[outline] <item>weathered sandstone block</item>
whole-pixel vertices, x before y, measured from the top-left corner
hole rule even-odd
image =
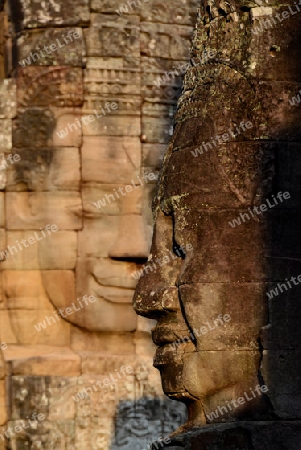
[[[28,192],[18,193],[11,192],[6,194],[7,203],[6,201],[7,230],[17,229],[28,230],[39,230],[43,228],[48,224],[55,224],[59,230],[71,230],[80,229],[82,226],[81,213],[82,209],[81,198],[76,192],[55,192],[51,193],[47,192],[27,193]]]
[[[54,346],[46,345],[9,345],[4,357],[5,357],[5,363],[10,365],[12,375],[16,375],[24,377],[30,375],[36,378],[42,376],[49,377],[49,372],[54,376],[76,376],[80,375],[80,357],[67,347],[55,345]],[[32,402],[29,393],[27,393],[27,399],[32,405]],[[33,404],[35,408],[37,406]]]
[[[21,36],[17,40],[18,54],[19,62],[36,66],[39,65],[44,65],[48,66],[52,65],[57,66],[82,66],[83,55],[85,51],[85,46],[83,40],[82,28],[77,27],[75,28],[57,28],[39,29],[34,31],[28,30]]]
[[[139,185],[139,180],[137,177],[140,173],[141,147],[140,140],[135,137],[96,136],[84,136],[82,149],[83,165],[83,179],[87,181],[95,181],[107,184],[122,184],[134,182]]]
[[[16,115],[16,81],[12,79],[5,79],[0,82],[0,119],[13,119]]]
[[[6,250],[9,254],[1,264],[3,269],[20,270],[38,270],[57,269],[61,270],[66,269],[73,269],[76,263],[77,247],[77,233],[72,231],[59,231],[43,238],[41,238],[40,230],[30,230],[26,231],[10,231],[6,233]],[[29,244],[29,238],[35,239],[35,243]],[[22,245],[22,239],[25,239],[26,247]],[[18,241],[22,249],[19,248]]]
[[[23,108],[35,106],[40,107],[76,107],[81,105],[83,100],[83,94],[82,71],[80,68],[67,66],[33,66],[33,67],[18,68],[17,89],[17,98],[18,106]]]
[[[19,18],[19,14],[17,16],[20,21],[20,26],[23,28],[34,28],[61,25],[65,25],[67,26],[87,23],[89,19],[89,13],[88,0],[84,0],[78,5],[71,1],[63,2],[59,0],[55,2],[41,5],[37,0],[21,0],[20,5],[23,15],[22,22]],[[15,7],[12,11],[17,13],[17,8]]]
[[[5,172],[7,177],[6,184],[6,191],[27,191],[28,189],[32,191],[54,191],[58,190],[67,191],[78,191],[80,184],[80,159],[79,150],[76,148],[60,148],[17,148],[12,151],[20,156],[18,163],[8,166]]]
[[[120,17],[118,14],[93,14],[91,16],[91,27],[86,32],[87,52],[88,56],[111,56],[118,57],[123,56],[126,51],[133,57],[140,57],[140,17],[136,15]]]

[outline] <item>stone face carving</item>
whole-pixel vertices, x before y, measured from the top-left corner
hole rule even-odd
[[[153,363],[160,371],[164,392],[170,397],[187,404],[189,417],[186,427],[233,420],[267,420],[273,418],[300,418],[301,385],[291,361],[290,345],[295,353],[300,351],[299,333],[290,312],[285,313],[286,323],[280,324],[275,304],[268,302],[266,282],[284,280],[289,275],[286,268],[279,269],[279,260],[300,257],[300,247],[290,229],[295,251],[288,238],[287,222],[291,217],[296,227],[299,222],[299,212],[292,214],[291,208],[295,208],[300,189],[287,182],[285,172],[294,173],[293,165],[301,162],[292,149],[289,155],[279,141],[296,136],[295,113],[283,99],[287,99],[288,84],[278,84],[279,77],[290,82],[295,76],[295,66],[290,56],[294,51],[299,34],[300,17],[291,24],[292,35],[271,32],[267,41],[260,41],[253,28],[258,19],[256,6],[250,12],[241,5],[215,1],[201,3],[192,48],[192,57],[200,58],[204,50],[214,49],[217,55],[209,62],[190,66],[185,75],[183,91],[178,103],[173,135],[167,149],[154,203],[155,229],[148,264],[149,268],[140,278],[134,299],[134,308],[138,314],[158,321],[153,333],[153,340],[158,347]],[[279,58],[275,58],[270,44],[276,40],[279,44]],[[300,309],[287,293],[284,297],[286,309],[292,300],[296,312]],[[192,245],[192,251],[179,255],[176,248]],[[291,169],[278,166],[283,157],[287,163],[292,157]],[[279,356],[274,346],[277,340],[284,363],[280,367]],[[280,50],[289,39],[288,54]],[[281,386],[288,373],[291,378],[285,387]],[[282,64],[289,65],[291,72],[282,71]],[[269,52],[268,65],[261,57]],[[277,325],[285,339],[277,337]],[[296,269],[290,265],[291,275],[297,275]],[[283,100],[273,102],[273,93]],[[287,244],[281,244],[280,229]],[[173,250],[175,259],[169,256]]]
[[[0,231],[1,250],[29,238],[48,223],[57,223],[60,229],[51,240],[44,240],[1,261],[0,286],[0,341],[9,344],[0,362],[0,426],[16,425],[39,403],[48,418],[36,429],[13,437],[12,447],[83,449],[137,448],[169,433],[186,419],[179,403],[165,406],[153,399],[162,395],[159,376],[149,365],[152,352],[147,321],[133,313],[131,301],[136,281],[132,276],[138,258],[146,257],[152,221],[149,213],[143,216],[154,193],[154,180],[120,198],[114,194],[133,182],[138,186],[138,175],[158,171],[164,148],[172,133],[172,121],[183,75],[172,75],[166,86],[153,83],[187,61],[197,1],[143,2],[119,18],[120,1],[73,2],[24,0],[10,3],[12,24],[0,10],[0,79],[4,77],[3,54],[9,50],[12,38],[16,44],[14,58],[26,59],[31,52],[39,54],[27,66],[11,72],[12,57],[6,59],[6,79],[0,83],[1,160]],[[300,418],[300,388],[298,378],[300,355],[295,313],[299,298],[295,293],[266,304],[265,282],[272,290],[284,274],[301,272],[299,245],[289,238],[299,233],[299,148],[294,142],[284,143],[287,136],[300,139],[300,108],[292,108],[286,100],[299,91],[296,69],[301,27],[293,26],[290,34],[283,25],[267,46],[267,36],[251,36],[248,26],[253,19],[256,26],[265,10],[246,11],[251,6],[201,4],[200,17],[204,27],[197,27],[193,56],[203,55],[205,36],[208,48],[219,50],[209,64],[196,64],[188,70],[177,113],[175,133],[167,153],[157,204],[158,213],[152,261],[158,265],[156,276],[143,275],[140,287],[155,301],[161,288],[168,287],[162,298],[164,312],[154,304],[141,306],[140,313],[161,319],[154,335],[156,342],[176,340],[176,344],[158,352],[156,363],[161,371],[166,393],[189,404],[190,424],[201,422],[220,406],[223,414],[212,421],[244,417],[266,417],[272,406],[277,417]],[[274,210],[276,219],[264,224],[252,219],[232,229],[228,222],[252,205],[259,205],[266,196],[284,189],[292,193],[288,211]],[[135,373],[75,404],[72,398],[85,381],[90,384],[99,375],[103,377],[130,362]],[[98,300],[63,320],[54,319],[58,309],[66,309],[88,293]],[[113,113],[73,129],[83,115],[98,113],[114,100],[118,107]],[[193,250],[160,266],[156,259],[164,260],[175,242],[192,245]],[[77,31],[79,38],[53,52],[42,55],[38,49],[49,43],[65,42],[64,36]],[[251,411],[230,410],[226,404],[247,392]],[[2,156],[19,153],[20,162],[2,171]],[[231,139],[215,148],[212,139],[227,132]],[[193,156],[204,140],[214,146]],[[256,386],[265,382],[270,390],[257,395]],[[188,343],[188,336],[194,329],[197,340]],[[240,121],[250,121],[252,126],[243,130]],[[45,322],[47,327],[38,331],[34,325]],[[292,385],[283,385],[282,379],[294,379]],[[118,425],[114,440],[114,419],[117,415]],[[219,315],[231,318],[220,323]],[[276,246],[283,238],[282,251]],[[177,292],[185,308],[181,310]],[[284,128],[283,117],[290,118]],[[274,262],[268,266],[265,256]],[[277,167],[286,168],[279,175]],[[290,218],[283,222],[283,212]],[[291,22],[299,21],[297,13]]]
[[[141,447],[140,436],[147,436],[147,445],[185,421],[184,407],[163,398],[159,374],[151,368],[152,344],[150,340],[150,326],[135,314],[131,303],[137,279],[133,275],[147,257],[153,225],[150,206],[166,143],[170,137],[174,111],[183,75],[183,71],[163,87],[155,85],[157,77],[187,62],[189,44],[196,12],[196,0],[167,5],[157,1],[141,2],[127,14],[117,14],[121,1],[68,2],[59,0],[44,4],[34,0],[22,0],[16,3],[6,1],[5,10],[0,7],[0,188],[0,253],[17,248],[1,259],[0,286],[0,343],[5,342],[9,347],[3,352],[4,364],[0,363],[0,433],[8,426],[16,427],[39,403],[46,418],[35,430],[27,430],[12,437],[11,442],[0,444],[0,450],[16,447],[109,450],[113,444],[119,449]],[[129,364],[135,369],[132,374],[76,403],[72,399],[85,381],[90,388],[98,375],[103,378]],[[26,247],[21,246],[48,225],[56,224],[58,231]],[[115,418],[120,410],[122,428],[118,432],[118,441],[114,442]],[[10,154],[19,156],[18,164],[4,164]],[[85,296],[94,296],[93,302],[79,304]],[[57,314],[68,309],[72,312],[64,318]],[[113,102],[117,107],[108,112],[107,107]],[[82,121],[91,114],[94,121]],[[152,406],[152,418],[146,408]]]
[[[172,191],[172,195],[165,195],[158,206],[155,233],[149,263],[165,258],[173,248],[174,242],[183,247],[190,243],[194,249],[183,259],[179,258],[140,278],[135,300],[135,308],[138,313],[159,320],[153,332],[154,342],[159,345],[154,362],[161,374],[164,391],[169,396],[185,402],[195,404],[196,410],[190,406],[192,424],[201,424],[204,419],[203,412],[208,413],[238,397],[258,384],[258,370],[261,358],[258,344],[258,336],[261,327],[267,324],[267,308],[262,280],[262,260],[256,258],[260,245],[260,235],[258,222],[251,223],[248,230],[250,240],[246,244],[244,234],[230,227],[229,221],[237,211],[232,205],[237,203],[236,197],[228,187],[223,208],[214,208],[214,204],[206,202],[208,206],[204,208],[203,191],[213,199],[221,188],[205,176],[210,167],[210,173],[217,172],[218,164],[211,164],[205,154],[201,163],[195,163],[188,180],[185,162],[193,156],[184,149],[173,154],[166,168],[169,172],[166,178],[164,192]],[[226,314],[231,317],[230,322],[215,327],[213,319]],[[263,403],[261,393],[252,403],[252,411],[256,402],[259,409]],[[226,413],[223,417],[239,417],[239,413],[235,410]],[[187,199],[191,189],[194,195],[193,205]],[[202,329],[209,321],[210,328],[204,334]],[[173,343],[178,339],[183,340],[175,349]],[[250,261],[250,255],[254,256],[254,262]],[[195,339],[191,341],[191,331]],[[161,208],[169,215],[165,216]],[[200,185],[200,179],[205,181]]]
[[[148,449],[150,445],[154,440],[167,436],[174,429],[174,425],[182,422],[185,418],[185,413],[182,407],[168,403],[162,399],[153,399],[145,397],[141,397],[133,406],[133,402],[121,402],[117,415],[116,424],[116,432],[114,441],[112,446],[112,450],[128,450],[135,449],[139,450]],[[163,416],[165,421],[160,420]]]

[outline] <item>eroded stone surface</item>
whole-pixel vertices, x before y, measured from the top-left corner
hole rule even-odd
[[[0,84],[0,119],[6,119],[10,118],[11,119],[15,117],[16,113],[16,87],[15,80],[9,79],[4,79]]]
[[[82,151],[83,153],[83,179],[86,181],[95,181],[106,184],[114,184],[129,183],[133,182],[139,185],[139,180],[141,160],[141,146],[139,138],[130,138],[107,136],[101,137],[97,136],[84,136]]]
[[[21,65],[35,65],[33,66],[41,65],[50,66],[48,65],[69,66],[81,66],[85,49],[83,40],[82,29],[78,27],[74,28],[52,28],[45,30],[27,31],[18,39],[17,44],[19,52],[18,55]]]
[[[19,155],[20,159],[16,164],[8,166],[5,171],[6,177],[6,191],[18,192],[23,191],[45,191],[49,192],[58,190],[67,191],[78,191],[80,186],[80,158],[79,149],[75,148],[32,148],[17,148],[13,150],[13,154]],[[7,159],[8,155],[7,153],[3,156]]]
[[[37,384],[43,383],[44,382],[37,377],[48,377],[49,372],[54,376],[78,376],[80,373],[80,359],[78,355],[73,352],[62,342],[63,345],[49,345],[45,344],[39,345],[9,345],[7,351],[4,353],[5,363],[11,365],[12,374],[18,376],[22,376],[24,381],[24,376],[33,376]],[[26,392],[27,401],[31,404],[32,409],[37,407],[41,402],[36,405],[34,401],[30,397],[29,392]],[[16,418],[22,414],[18,414]]]
[[[20,5],[22,13],[23,13],[22,28],[33,28],[57,25],[70,25],[87,23],[89,19],[89,15],[88,0],[85,0],[79,4],[75,4],[74,2],[62,3],[60,1],[52,2],[46,5],[34,0],[22,0]],[[12,11],[16,14],[20,13],[16,6]]]
[[[8,119],[2,119],[0,120],[1,130],[0,138],[1,142],[1,147],[0,147],[2,151],[10,151],[12,147],[12,120]]]
[[[17,98],[19,107],[28,107],[33,106],[48,107],[52,106],[63,107],[76,107],[82,104],[83,89],[82,80],[82,69],[73,67],[68,66],[49,67],[39,66],[20,68],[18,73],[17,84]]]
[[[82,227],[81,217],[82,206],[80,197],[77,193],[69,192],[65,193],[61,192],[51,193],[22,193],[9,193],[6,195],[7,201],[7,208],[6,213],[8,218],[7,223],[7,229],[23,229],[40,230],[49,224],[49,231],[46,232],[46,236],[52,233],[51,222],[55,216],[55,225],[60,230],[76,230]]]
[[[125,51],[129,53],[131,57],[140,57],[140,16],[121,17],[117,14],[103,15],[105,14],[91,14],[91,26],[86,32],[87,52],[88,56],[96,56],[119,57],[123,56]]]
[[[51,269],[74,269],[76,262],[77,236],[75,231],[58,231],[43,238],[40,230],[25,231],[8,231],[6,234],[6,243],[7,247],[2,250],[6,251],[5,260],[2,264],[4,269],[21,270],[28,270]],[[60,262],[55,258],[60,254]],[[25,239],[25,246],[22,242],[22,239]],[[29,237],[33,239],[29,243]],[[21,247],[18,246],[18,241]],[[64,243],[64,248],[61,247]]]

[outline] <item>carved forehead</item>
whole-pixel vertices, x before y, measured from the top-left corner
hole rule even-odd
[[[165,163],[159,187],[161,205],[167,205],[163,209],[168,205],[172,205],[172,209],[184,208],[193,209],[224,208],[237,208],[248,205],[260,203],[264,195],[268,195],[271,191],[274,174],[275,154],[278,150],[277,145],[266,143],[240,141],[214,146],[205,151],[203,146],[203,153],[195,157],[192,153],[203,144],[183,148],[173,152]]]

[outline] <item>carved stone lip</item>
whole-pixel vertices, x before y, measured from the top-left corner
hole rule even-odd
[[[153,341],[156,345],[160,347],[165,346],[165,345],[174,343],[177,339],[175,338],[171,338],[168,336],[163,336],[157,337],[156,333],[155,336],[153,333],[152,337]]]
[[[121,303],[132,304],[132,299],[135,291],[132,288],[119,286],[100,285],[95,288],[95,293],[98,297],[106,300],[112,303]]]
[[[152,338],[154,343],[160,347],[164,346],[167,344],[172,344],[178,341],[185,343],[183,339],[185,337],[186,342],[191,341],[191,337],[189,336],[189,332],[184,330],[179,330],[179,328],[173,327],[170,325],[158,325],[152,329]]]
[[[175,341],[171,343],[166,343],[159,346],[158,347],[155,353],[153,361],[153,366],[157,368],[171,364],[183,364],[182,357],[184,353],[192,353],[196,352],[196,348],[192,341],[186,342],[181,342],[180,344],[176,344]]]
[[[163,365],[169,364],[171,361],[171,356],[173,356],[174,357],[177,350],[177,347],[175,347],[171,344],[167,344],[163,346],[158,348],[155,353],[153,361],[153,366],[157,368]]]
[[[160,366],[164,366],[172,364],[182,365],[183,364],[182,357],[185,352],[181,351],[178,352],[178,347],[170,343],[163,346],[158,347],[155,353],[153,361],[153,366],[156,368],[160,368]]]

